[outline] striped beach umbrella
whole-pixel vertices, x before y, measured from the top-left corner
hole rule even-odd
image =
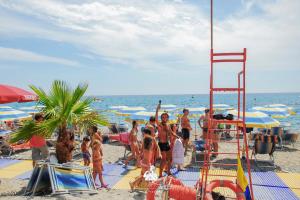
[[[0,136],[4,136],[7,135],[13,131],[8,130],[4,130],[0,129]]]
[[[284,104],[270,104],[263,107],[274,108],[286,109],[289,113],[291,115],[296,115],[296,113],[293,109],[293,108],[288,106]]]
[[[221,112],[229,110],[233,110],[234,108],[226,104],[213,104],[213,107],[214,111],[219,112]]]
[[[268,115],[273,118],[286,118],[290,115],[287,109],[282,108],[270,107],[253,107],[252,109],[255,111],[259,111],[264,113]]]
[[[205,109],[207,108],[203,107],[187,107],[189,108],[185,108],[189,110],[189,114],[191,118],[197,118],[205,114]],[[182,114],[181,112],[180,117]]]
[[[21,107],[17,109],[27,113],[32,114],[39,113],[41,109],[42,108],[39,108],[35,106],[32,106],[28,107]]]
[[[276,127],[280,125],[280,122],[272,118],[263,112],[250,110],[250,111],[245,112],[245,119],[246,127],[253,128],[269,128]],[[227,114],[231,114],[235,116],[233,117],[237,120],[238,112],[237,110],[231,110],[226,112]],[[244,113],[240,112],[240,118],[242,118],[243,114]]]
[[[191,108],[186,108],[190,111],[188,112],[193,115],[194,114],[198,115],[202,115],[205,114],[205,109],[207,108],[203,107],[195,107]]]
[[[0,121],[11,121],[17,119],[21,119],[32,118],[30,117],[32,116],[27,113],[22,111],[16,110],[8,106],[0,106]]]

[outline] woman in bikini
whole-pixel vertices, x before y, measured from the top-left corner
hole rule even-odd
[[[96,140],[93,141],[92,147],[92,151],[93,169],[93,177],[95,182],[96,182],[97,174],[98,176],[101,184],[101,188],[107,188],[108,186],[108,185],[104,183],[102,172],[103,170],[102,160],[103,154],[102,148],[101,141],[96,139]],[[98,186],[97,184],[96,186]]]
[[[138,168],[139,166],[139,162],[140,158],[139,153],[140,151],[138,142],[137,137],[138,129],[138,125],[137,121],[133,121],[132,124],[132,130],[130,132],[129,137],[129,141],[131,149],[131,151],[132,155],[127,158],[124,162],[124,167],[128,167],[127,166],[130,160],[136,159]]]

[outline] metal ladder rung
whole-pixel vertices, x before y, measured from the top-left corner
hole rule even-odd
[[[229,52],[227,53],[214,53],[211,55],[216,56],[244,56],[245,55],[244,52]]]
[[[217,60],[212,60],[213,63],[228,62],[245,62],[245,60],[243,59],[219,59]]]
[[[244,89],[242,88],[212,88],[212,91],[221,92],[229,92],[240,91],[244,91]]]

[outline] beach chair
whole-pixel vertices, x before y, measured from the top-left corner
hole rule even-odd
[[[294,145],[297,141],[300,133],[295,132],[291,132],[287,130],[288,131],[284,131],[284,133],[282,137],[283,143],[286,144],[292,144],[293,148],[294,146]]]
[[[5,138],[1,136],[0,137],[0,155],[3,156],[10,156],[12,154],[13,150],[9,144],[10,143],[6,142]]]
[[[129,142],[129,133],[127,132],[123,132],[125,133],[120,133],[119,136],[120,136],[120,140],[121,144],[123,144],[125,148],[124,154],[123,158],[124,156],[124,160],[126,156],[126,152],[130,152],[131,150]]]
[[[195,140],[192,145],[193,147],[194,159],[195,163],[203,162],[199,160],[197,160],[197,156],[199,155],[203,155],[203,153],[205,149],[205,141],[203,140]]]
[[[275,166],[275,162],[274,155],[273,155],[276,149],[275,147],[277,142],[278,142],[277,136],[267,135],[257,134],[255,135],[254,136],[254,145],[252,151],[251,159],[254,157],[256,165],[260,168],[263,167],[270,167],[274,168]],[[270,162],[271,166],[263,166],[259,164],[259,161],[262,161],[257,159],[257,158],[258,153],[259,154],[269,155],[269,164]]]
[[[109,129],[112,134],[118,134],[119,132],[117,128],[117,124],[115,123],[110,123]]]

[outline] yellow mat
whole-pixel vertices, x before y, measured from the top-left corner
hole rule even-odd
[[[113,189],[119,189],[130,190],[129,182],[132,181],[141,174],[141,168],[137,168],[129,170],[127,174],[123,176],[121,180],[114,185]],[[157,175],[159,173],[159,169],[157,168],[156,167],[156,171]]]
[[[298,173],[276,173],[285,184],[300,198],[300,174]]]
[[[24,173],[32,170],[32,161],[28,161],[26,160],[8,166],[1,169],[0,170],[0,178],[13,178],[18,176]]]
[[[141,171],[140,167],[135,169],[129,170],[127,174],[122,177],[122,179],[114,185],[113,189],[119,189],[128,190],[130,189],[129,182],[134,180],[134,179],[140,175]],[[223,174],[224,175],[229,175],[234,176],[236,175],[236,171],[230,170],[210,170],[210,174],[219,175]],[[219,192],[227,197],[235,197],[235,193],[234,192],[227,188],[217,188],[213,191],[218,192]],[[231,180],[232,180],[234,183],[235,179],[234,177],[230,177],[210,176],[208,180],[208,182],[214,179]],[[158,175],[159,170],[158,167],[156,170],[156,171]]]

